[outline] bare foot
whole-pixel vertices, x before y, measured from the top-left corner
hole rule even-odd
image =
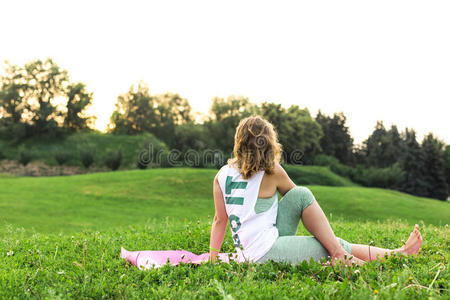
[[[416,255],[418,252],[421,246],[422,242],[422,238],[419,230],[419,226],[420,225],[416,224],[407,241],[403,247],[399,248],[396,252],[399,252],[406,255]]]
[[[336,265],[337,262],[341,261],[344,265],[349,266],[351,266],[355,264],[358,265],[363,265],[364,263],[364,261],[346,252],[342,252],[333,256],[331,261],[331,265]]]

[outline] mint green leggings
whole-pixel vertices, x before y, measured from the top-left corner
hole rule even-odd
[[[286,261],[295,264],[304,260],[308,261],[312,258],[317,261],[330,255],[328,252],[316,238],[312,236],[297,236],[297,231],[303,210],[315,201],[315,197],[309,189],[305,187],[295,187],[288,191],[279,202],[278,211],[276,222],[276,226],[279,232],[279,236],[269,251],[261,258],[256,263],[261,263],[270,260],[279,262]],[[338,238],[339,242],[348,253],[351,254],[351,244],[344,240]],[[260,200],[264,201],[266,199],[262,198],[257,200],[257,205]]]

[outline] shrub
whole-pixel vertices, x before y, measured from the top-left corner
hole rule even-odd
[[[375,167],[366,168],[365,166],[359,165],[356,170],[355,175],[353,180],[365,186],[386,188],[390,188],[397,189],[403,181],[405,176],[405,172],[401,168],[398,163],[396,163],[390,167],[384,168],[373,168]]]
[[[142,145],[141,149],[138,153],[137,157],[136,164],[139,169],[146,169],[150,164],[157,163],[157,157],[161,152],[166,151],[165,146],[155,138],[149,135]]]
[[[159,161],[158,162],[160,167],[165,168],[169,168],[173,166],[172,162],[168,159],[171,157],[169,151],[163,151],[159,157]]]
[[[340,163],[338,159],[332,156],[321,154],[314,157],[314,165],[325,166],[329,166],[331,170],[332,171],[337,174],[351,179],[354,177],[355,169],[349,166],[343,165],[345,164]]]
[[[339,163],[338,159],[332,156],[327,155],[323,154],[319,154],[314,157],[314,165],[325,166],[330,166],[334,164],[338,164]]]
[[[105,165],[109,168],[114,171],[118,169],[120,166],[122,162],[122,150],[120,147],[118,150],[114,151],[108,151],[106,155],[105,161]]]
[[[57,163],[61,166],[65,164],[70,160],[71,156],[69,152],[64,150],[65,149],[57,149],[54,153],[53,155]]]
[[[144,160],[139,156],[138,157],[136,163],[137,167],[140,169],[146,169],[148,167],[149,163]]]
[[[196,124],[189,123],[175,126],[175,136],[172,143],[169,145],[173,148],[185,152],[191,149],[198,150],[202,150],[212,146],[212,142],[208,135],[207,128],[202,124]]]
[[[2,160],[6,158],[6,156],[1,148],[0,149],[0,160]]]
[[[80,160],[83,166],[87,169],[94,163],[95,159],[95,148],[90,146],[84,146],[80,151]]]
[[[26,166],[33,158],[33,153],[31,149],[28,149],[24,147],[20,147],[18,152],[19,156],[19,162],[24,166]]]
[[[30,128],[29,129],[29,125],[21,123],[0,122],[0,138],[3,139],[7,140],[14,144],[19,142],[23,140],[27,137],[27,132]]]

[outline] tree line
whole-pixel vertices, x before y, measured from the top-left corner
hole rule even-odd
[[[35,135],[57,136],[65,132],[72,132],[88,128],[96,117],[86,115],[85,110],[92,102],[93,94],[88,92],[84,83],[70,81],[67,70],[62,70],[51,58],[44,61],[36,60],[26,64],[22,67],[6,63],[6,67],[0,79],[1,88],[0,93],[0,136],[17,141]]]
[[[230,156],[232,151],[235,128],[241,119],[251,115],[258,114],[269,120],[276,127],[280,142],[283,146],[285,163],[299,163],[298,153],[302,153],[300,163],[330,166],[333,171],[363,185],[396,189],[415,195],[431,197],[443,200],[447,199],[450,182],[450,146],[446,145],[431,133],[419,142],[413,129],[407,128],[400,132],[394,124],[388,130],[379,120],[370,136],[360,145],[355,145],[343,113],[339,112],[329,116],[320,111],[314,118],[306,108],[295,105],[286,108],[277,103],[267,102],[257,105],[244,96],[216,97],[212,99],[208,117],[200,123],[195,121],[189,101],[175,93],[151,94],[147,84],[140,82],[118,97],[115,110],[110,117],[108,133],[135,135],[150,132],[171,148],[184,152],[193,149],[200,152],[215,148]],[[92,104],[93,94],[87,91],[85,83],[71,83],[67,71],[60,69],[52,59],[33,61],[22,66],[8,64],[0,78],[0,137],[15,142],[37,135],[56,137],[82,130],[91,130],[95,117],[86,114],[86,109]]]

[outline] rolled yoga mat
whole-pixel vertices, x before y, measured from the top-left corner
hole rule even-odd
[[[144,270],[154,268],[158,268],[168,263],[171,265],[175,266],[181,263],[181,262],[186,264],[191,263],[196,264],[200,264],[203,262],[207,262],[209,258],[210,253],[205,253],[197,255],[191,252],[184,250],[155,250],[133,251],[129,251],[122,247],[120,257],[128,261],[139,269]],[[244,258],[236,253],[218,253],[218,260],[229,264],[230,259],[240,263],[246,260]]]

